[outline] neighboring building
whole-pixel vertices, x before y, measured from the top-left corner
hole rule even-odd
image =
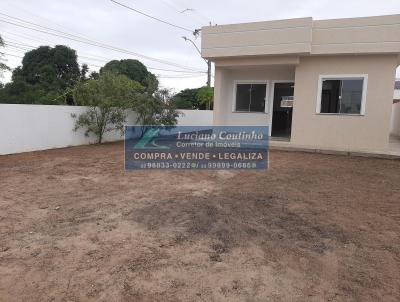
[[[400,15],[315,21],[311,18],[307,18],[203,27],[202,32],[202,56],[213,61],[215,70],[214,125],[271,125],[271,136],[288,139],[288,145],[295,147],[351,151],[365,151],[378,152],[387,150],[388,147],[396,67],[400,64]]]
[[[394,96],[393,97],[395,103],[400,102],[400,79],[397,79],[395,82],[394,92]]]

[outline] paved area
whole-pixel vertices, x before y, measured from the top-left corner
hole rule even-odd
[[[400,159],[400,137],[394,136],[390,136],[388,149],[383,151],[351,151],[343,150],[323,149],[319,149],[311,148],[303,146],[298,146],[294,144],[288,139],[275,138],[271,138],[270,143],[271,149],[279,150],[294,151],[298,151],[316,153],[332,154],[341,155],[347,155],[367,157],[381,158],[392,159]]]
[[[391,136],[389,140],[389,150],[390,154],[399,156],[400,158],[400,137],[396,136]]]

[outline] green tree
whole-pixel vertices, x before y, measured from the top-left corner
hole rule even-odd
[[[147,70],[146,66],[137,60],[129,59],[125,59],[121,60],[113,60],[109,62],[103,67],[100,70],[100,74],[104,72],[113,72],[119,74],[125,75],[130,79],[139,82],[143,86],[144,86],[149,93],[154,93],[158,88],[158,81],[154,74],[153,74]]]
[[[0,77],[4,76],[3,75],[3,71],[7,70],[11,70],[10,69],[4,62],[4,58],[3,60],[4,53],[0,52]],[[0,37],[0,47],[4,47],[4,42],[1,36]],[[2,88],[1,86],[0,88]]]
[[[150,72],[149,72],[146,78],[145,83],[146,91],[151,94],[158,90],[159,84],[159,82],[156,76]]]
[[[173,105],[170,91],[167,89],[163,89],[157,91],[152,95],[145,93],[137,97],[132,104],[132,109],[137,115],[137,123],[144,126],[149,125],[154,125],[171,126],[176,125],[179,112],[175,109]]]
[[[46,87],[52,87],[64,89],[68,87],[72,87],[81,76],[79,65],[77,61],[77,56],[76,51],[66,46],[58,45],[53,48],[48,46],[41,46],[38,48],[30,51],[25,54],[22,63],[21,73],[28,84],[40,84]]]
[[[94,71],[92,71],[91,73],[90,71],[89,78],[90,79],[95,79],[95,80],[99,79],[99,75],[100,76],[98,72]]]
[[[101,144],[105,133],[110,131],[117,130],[123,132],[123,125],[126,119],[126,109],[131,107],[137,97],[143,93],[144,87],[137,82],[132,80],[125,76],[107,72],[103,72],[97,81],[93,79],[85,82],[80,82],[73,91],[74,97],[77,104],[88,107],[86,111],[78,116],[74,115],[71,117],[75,118],[75,131],[81,128],[85,128],[85,135],[88,136],[92,133],[97,137],[97,142]]]
[[[83,81],[87,80],[88,79],[87,75],[89,71],[89,68],[87,64],[82,64],[80,74],[80,80]]]
[[[81,71],[77,59],[76,51],[66,46],[58,45],[54,47],[43,46],[25,53],[21,67],[14,69],[11,82],[6,84],[4,88],[0,90],[0,103],[25,103],[48,104],[66,104],[65,98],[59,98],[66,90],[71,88],[81,79]]]
[[[197,91],[196,97],[198,101],[201,105],[205,105],[207,110],[210,110],[212,107],[213,99],[214,95],[214,91],[212,87],[204,86]]]
[[[196,89],[185,89],[174,95],[172,99],[173,104],[175,108],[180,109],[200,109],[200,105],[197,98],[197,93],[199,89],[195,88]]]

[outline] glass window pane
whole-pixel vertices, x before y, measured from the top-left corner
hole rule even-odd
[[[236,111],[249,111],[250,105],[251,84],[237,84],[236,93]]]
[[[266,84],[252,84],[251,90],[251,94],[250,111],[255,112],[264,112],[265,110],[265,106],[266,88]]]
[[[339,113],[340,95],[340,91],[341,81],[339,80],[323,80],[322,86],[321,101],[321,108],[320,112],[323,113]]]
[[[342,80],[342,90],[340,108],[340,113],[353,114],[360,114],[361,112],[362,95],[363,87],[363,79],[351,79],[347,80]]]

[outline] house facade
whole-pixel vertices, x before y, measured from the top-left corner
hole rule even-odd
[[[272,139],[282,140],[295,147],[344,151],[357,151],[380,152],[387,150],[391,125],[391,116],[396,68],[400,63],[400,15],[315,21],[311,18],[307,18],[205,27],[202,30],[202,56],[215,62],[214,125],[269,125]]]

